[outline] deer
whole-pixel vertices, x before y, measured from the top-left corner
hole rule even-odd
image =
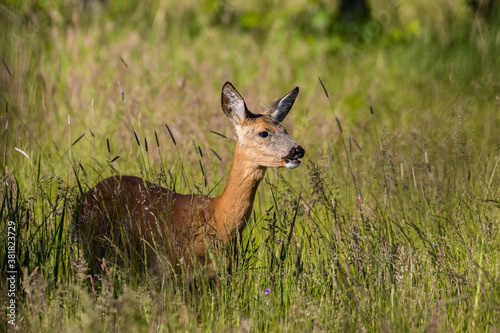
[[[256,194],[259,185],[263,179],[267,168],[298,168],[306,151],[292,139],[285,128],[281,123],[290,111],[299,92],[298,86],[281,98],[273,102],[260,113],[253,113],[249,111],[243,98],[229,81],[222,86],[221,100],[222,110],[234,125],[237,137],[232,163],[224,189],[220,195],[213,198],[195,194],[180,194],[135,176],[116,176],[105,179],[83,195],[79,203],[79,215],[77,219],[77,233],[85,251],[95,258],[103,256],[105,252],[111,248],[119,248],[128,243],[128,250],[137,251],[141,259],[147,257],[152,267],[157,267],[159,258],[162,254],[172,268],[182,263],[192,266],[194,260],[213,273],[213,264],[208,254],[215,249],[227,249],[240,237],[251,215]]]

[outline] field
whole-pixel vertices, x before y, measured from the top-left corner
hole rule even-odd
[[[248,2],[238,0],[216,1],[23,1],[7,0],[0,7],[0,257],[2,317],[0,331],[24,332],[303,331],[419,332],[464,331],[497,332],[500,328],[500,26],[498,1],[487,16],[476,15],[466,1],[370,1],[372,17],[363,23],[341,22],[337,7],[324,1],[307,0]],[[222,255],[213,257],[219,268],[216,286],[202,275],[193,283],[185,271],[161,278],[133,267],[104,260],[100,274],[90,275],[89,265],[74,234],[72,216],[77,199],[100,180],[113,175],[137,175],[181,193],[216,195],[222,193],[236,142],[234,127],[220,109],[220,91],[225,81],[231,81],[255,113],[298,85],[301,92],[284,124],[295,141],[307,150],[301,166],[295,170],[269,169],[258,191],[252,216],[238,245],[237,268],[227,275]]]

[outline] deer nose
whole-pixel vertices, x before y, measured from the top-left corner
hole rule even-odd
[[[298,159],[303,157],[305,153],[305,151],[299,144],[299,146],[292,148],[291,152],[290,153],[293,157]]]

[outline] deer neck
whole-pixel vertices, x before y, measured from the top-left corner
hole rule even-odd
[[[236,146],[233,161],[225,187],[222,194],[216,198],[214,204],[217,229],[224,238],[234,237],[237,232],[242,232],[251,214],[256,192],[259,185],[265,174],[266,167],[256,166],[245,156],[245,151],[238,142]]]

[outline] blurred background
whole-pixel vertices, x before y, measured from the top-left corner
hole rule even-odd
[[[225,81],[231,81],[246,99],[251,110],[257,111],[295,86],[299,86],[301,91],[294,109],[286,123],[311,156],[320,155],[327,151],[327,143],[339,139],[334,113],[344,126],[346,133],[367,149],[368,139],[361,136],[371,120],[370,105],[376,110],[377,121],[409,148],[416,142],[443,148],[456,138],[464,123],[489,144],[477,146],[479,150],[497,148],[499,143],[494,133],[498,130],[499,44],[498,6],[493,0],[345,1],[300,0],[251,2],[238,0],[218,1],[99,1],[95,0],[53,1],[7,1],[0,5],[1,43],[0,90],[2,107],[1,168],[6,169],[16,147],[31,155],[62,154],[80,134],[89,133],[77,147],[80,156],[106,154],[106,137],[121,163],[135,142],[133,131],[154,142],[154,130],[161,134],[160,140],[170,140],[163,125],[167,122],[176,140],[188,142],[192,136],[209,147],[225,143],[209,129],[233,137],[231,125],[220,112],[219,90]],[[226,160],[231,157],[230,144],[216,151]],[[330,103],[317,78],[322,80],[329,93]],[[158,152],[152,152],[151,159],[159,158]],[[91,144],[89,129],[95,142]]]
[[[24,274],[18,274],[20,327],[27,331],[120,331],[231,330],[364,331],[498,331],[500,294],[499,282],[500,146],[500,11],[499,0],[360,0],[194,1],[2,0],[0,4],[0,227],[7,231],[7,221],[13,221],[17,229],[16,259]],[[245,99],[250,110],[257,112],[298,85],[301,92],[284,124],[293,138],[307,150],[302,166],[293,170],[268,170],[255,198],[254,213],[241,241],[240,266],[230,276],[221,271],[219,290],[201,283],[197,294],[189,292],[190,277],[167,275],[165,284],[131,273],[139,266],[112,267],[96,280],[89,278],[86,263],[72,234],[72,212],[79,196],[105,177],[118,174],[138,175],[181,193],[221,194],[235,146],[235,131],[220,107],[221,86],[230,80]],[[6,261],[2,245],[0,273],[6,274]],[[5,293],[0,294],[0,305],[9,301]]]

